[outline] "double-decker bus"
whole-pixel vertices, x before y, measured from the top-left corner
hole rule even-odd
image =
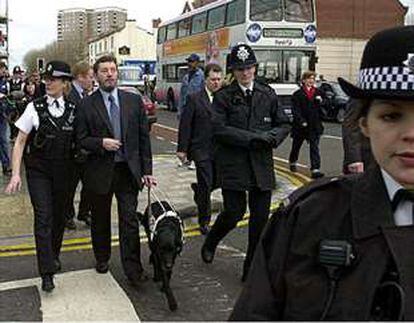
[[[257,77],[274,88],[279,96],[282,105],[290,105],[290,95],[297,89],[301,74],[306,70],[314,70],[316,61],[316,16],[314,0],[219,0],[210,4],[183,14],[176,18],[165,22],[159,26],[157,38],[157,65],[156,69],[157,79],[156,93],[158,101],[166,104],[171,109],[175,109],[178,99],[181,79],[187,70],[185,59],[192,53],[196,53],[202,58],[202,64],[213,62],[220,64],[228,74],[228,58],[232,47],[240,43],[246,43],[254,49],[258,60]]]

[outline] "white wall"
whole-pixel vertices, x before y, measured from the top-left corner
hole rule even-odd
[[[367,40],[353,39],[325,38],[324,39],[318,38],[318,46],[317,55],[319,58],[316,68],[316,72],[323,75],[327,80],[334,81],[339,77],[342,77],[352,82],[356,82],[359,70],[363,50]]]

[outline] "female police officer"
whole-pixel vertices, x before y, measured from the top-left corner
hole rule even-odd
[[[232,313],[231,320],[332,320],[414,320],[414,260],[412,253],[414,246],[413,205],[414,169],[414,26],[391,29],[378,33],[367,43],[362,61],[358,87],[340,78],[340,83],[346,94],[363,102],[359,122],[363,134],[369,138],[376,163],[363,174],[335,179],[325,179],[299,190],[289,197],[290,203],[280,208],[272,217],[256,250],[255,258],[245,288]]]
[[[66,100],[64,95],[68,89],[71,76],[69,64],[59,61],[51,61],[46,66],[45,78],[47,95],[36,100],[29,104],[23,114],[15,124],[19,131],[14,147],[12,163],[13,168],[11,179],[6,189],[7,194],[21,189],[20,167],[23,154],[25,164],[28,187],[34,211],[34,226],[38,266],[42,281],[42,290],[49,292],[54,289],[53,276],[60,268],[59,255],[62,242],[65,221],[64,214],[64,209],[67,196],[67,191],[72,164],[74,105]]]

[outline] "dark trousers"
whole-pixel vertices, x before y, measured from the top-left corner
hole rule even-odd
[[[214,164],[212,160],[204,160],[202,161],[196,161],[195,164],[196,168],[197,186],[197,192],[196,192],[198,212],[198,220],[200,225],[210,224],[211,214],[211,193],[214,188]]]
[[[246,200],[246,191],[222,190],[224,210],[218,216],[205,241],[206,246],[210,249],[215,249],[220,241],[232,230],[243,217],[246,212],[247,201]],[[261,234],[267,222],[270,213],[271,191],[261,191],[258,189],[253,189],[248,192],[248,203],[250,212],[248,245],[246,257],[244,264],[244,270],[247,274],[258,242]]]
[[[73,173],[73,177],[71,181],[69,192],[69,196],[66,214],[66,220],[74,218],[75,214],[74,199],[77,187],[83,176],[83,165],[76,164]],[[80,200],[78,210],[78,218],[86,216],[90,213],[91,208],[88,200],[87,193],[84,187],[82,185],[80,196]]]
[[[40,275],[54,274],[56,270],[55,260],[59,257],[64,232],[65,220],[64,212],[68,197],[68,186],[64,184],[69,182],[69,178],[67,171],[68,165],[51,162],[37,161],[36,167],[26,167],[27,180],[30,197],[34,212],[34,230],[38,267]]]
[[[131,276],[136,275],[143,270],[140,258],[140,249],[139,226],[138,218],[136,212],[138,200],[138,186],[126,163],[116,163],[113,175],[111,190],[106,194],[97,194],[92,192],[88,192],[89,200],[91,204],[92,218],[91,228],[92,242],[95,257],[98,262],[105,262],[109,261],[111,253],[111,209],[113,194],[117,198],[118,210],[119,238],[121,260],[124,271],[127,276]]]
[[[316,135],[310,135],[309,140],[310,152],[311,170],[320,169],[321,164],[319,146],[320,136],[315,134]],[[296,163],[298,159],[300,150],[303,143],[306,139],[306,136],[301,135],[297,135],[292,137],[292,145],[289,160],[290,163]]]

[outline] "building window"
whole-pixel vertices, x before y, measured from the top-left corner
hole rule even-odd
[[[111,45],[111,51],[114,47],[114,37],[112,36],[110,40],[111,44],[110,47]]]

